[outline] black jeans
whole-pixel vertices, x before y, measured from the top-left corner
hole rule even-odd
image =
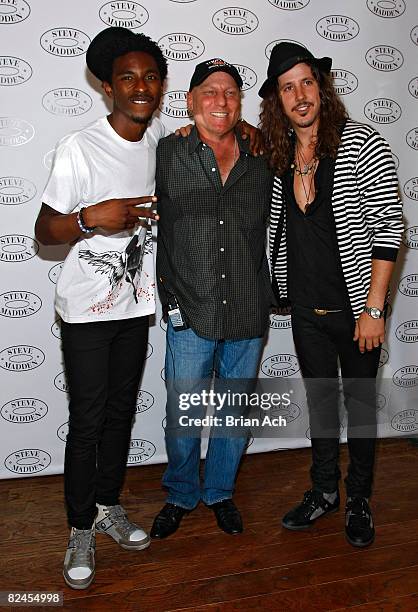
[[[138,317],[130,319],[87,323],[61,323],[62,344],[70,397],[69,410],[69,429],[66,443],[64,473],[65,495],[69,525],[80,529],[90,529],[96,514],[96,504],[115,505],[119,503],[119,495],[123,484],[138,387],[146,354],[148,335],[148,317]]]
[[[312,447],[312,459],[311,476],[313,488],[321,492],[331,493],[337,489],[341,474],[338,465],[340,427],[338,406],[340,395],[338,373],[338,357],[340,362],[345,407],[347,412],[347,435],[350,463],[345,481],[348,496],[358,496],[369,497],[371,493],[375,452],[376,428],[376,389],[375,380],[379,365],[380,347],[361,355],[357,342],[353,341],[355,323],[351,310],[327,314],[322,316],[315,314],[313,310],[292,304],[292,328],[295,345],[306,389],[309,411]]]

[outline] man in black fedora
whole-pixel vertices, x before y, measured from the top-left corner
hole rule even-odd
[[[271,54],[266,80],[258,93],[263,99],[261,110],[261,127],[270,164],[276,173],[271,212],[271,250],[273,283],[278,303],[291,305],[293,337],[307,393],[312,445],[311,489],[305,493],[303,501],[285,515],[282,521],[283,526],[292,530],[307,529],[318,518],[339,508],[339,402],[338,359],[340,364],[345,403],[348,416],[348,444],[350,463],[345,481],[347,492],[345,534],[352,546],[365,547],[374,540],[374,525],[368,501],[371,494],[376,438],[375,378],[378,370],[381,345],[385,337],[385,310],[389,284],[402,234],[402,211],[394,162],[388,144],[372,127],[353,121],[335,91],[330,73],[332,61],[329,57],[317,58],[306,48],[296,43],[284,42],[275,46]]]

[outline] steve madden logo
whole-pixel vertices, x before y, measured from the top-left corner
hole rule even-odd
[[[392,428],[396,431],[403,433],[408,433],[418,431],[418,409],[407,409],[398,413],[392,418],[391,423]]]
[[[41,309],[42,305],[42,301],[40,297],[30,292],[24,291],[10,291],[0,295],[0,315],[9,318],[21,318],[33,315]]]
[[[248,90],[255,86],[257,82],[257,76],[254,70],[244,65],[234,64],[234,65],[241,77],[243,82],[242,91]]]
[[[5,348],[0,353],[0,367],[11,372],[23,372],[35,369],[41,365],[45,359],[45,355],[41,349],[27,345],[18,345]]]
[[[174,91],[170,91],[165,93],[161,100],[160,106],[160,110],[164,115],[178,119],[189,119],[189,114],[187,108],[187,92],[184,90],[176,90]]]
[[[29,16],[31,11],[28,3],[24,0],[0,0],[0,25],[6,25],[15,24],[19,23],[23,21]]]
[[[179,61],[186,61],[195,60],[203,54],[205,50],[205,45],[199,38],[191,34],[185,33],[172,33],[164,36],[157,42],[162,51],[164,56],[168,59]]]
[[[414,127],[416,128],[411,129],[406,136],[406,141],[409,146],[413,149],[418,151],[418,127]]]
[[[268,357],[261,363],[261,370],[266,376],[275,378],[280,377],[288,377],[297,373],[300,368],[296,356],[291,354],[279,354]]]
[[[405,195],[412,200],[417,201],[418,201],[418,177],[414,177],[407,181],[404,186],[404,191]]]
[[[418,320],[411,320],[403,323],[398,326],[395,332],[397,339],[405,343],[413,343],[418,342]]]
[[[411,30],[410,36],[412,41],[415,45],[418,45],[418,25]]]
[[[56,284],[59,277],[61,273],[64,263],[65,262],[61,262],[55,265],[49,270],[48,275],[49,280],[54,284]]]
[[[54,381],[54,386],[59,390],[63,392],[68,393],[69,391],[69,387],[67,382],[66,377],[65,371],[61,372],[55,376]]]
[[[274,406],[268,411],[268,415],[273,418],[282,416],[286,421],[286,425],[296,420],[300,417],[301,413],[301,408],[295,403],[291,402],[288,406],[278,405],[280,406]]]
[[[125,1],[117,1],[115,2],[109,2],[105,4],[100,8],[99,15],[100,18],[106,25],[120,27],[124,27],[133,30],[141,27],[148,21],[149,17],[148,11],[141,5],[135,2]]]
[[[51,332],[54,337],[58,339],[61,339],[61,327],[60,320],[58,320],[54,322],[51,327]]]
[[[87,93],[81,90],[73,88],[59,88],[50,91],[45,94],[42,99],[42,104],[45,110],[55,115],[71,117],[76,117],[84,114],[89,111],[92,106],[92,99]]]
[[[377,412],[381,412],[385,407],[387,402],[386,398],[383,394],[379,393],[377,393],[376,396],[376,410]]]
[[[392,158],[394,162],[395,168],[397,170],[399,169],[400,161],[397,155],[392,152]]]
[[[194,2],[197,0],[170,0],[170,1],[178,3],[187,3]]]
[[[21,177],[8,176],[6,177],[0,177],[0,204],[13,206],[23,204],[33,199],[37,193],[35,185],[30,181]]]
[[[408,274],[401,279],[398,286],[399,292],[406,296],[411,297],[418,297],[418,274]]]
[[[380,356],[379,359],[379,363],[378,367],[380,368],[387,364],[389,360],[389,354],[387,350],[383,348],[381,348]]]
[[[32,75],[32,68],[29,63],[22,59],[11,56],[0,56],[0,86],[15,86],[24,83],[30,79]]]
[[[383,18],[394,18],[398,17],[403,14],[406,9],[405,0],[367,0],[367,6],[370,11],[376,15]]]
[[[400,105],[395,101],[385,98],[380,98],[369,101],[364,108],[364,113],[367,118],[372,121],[379,124],[390,124],[396,122],[400,117],[402,113]]]
[[[410,388],[414,387],[418,385],[418,365],[407,365],[398,369],[394,374],[392,378],[394,384],[400,387],[406,388]]]
[[[403,244],[408,248],[414,249],[418,249],[418,226],[410,226],[412,227],[407,228],[404,233],[402,239]]]
[[[220,31],[226,34],[233,35],[244,35],[252,33],[258,26],[259,22],[258,17],[252,12],[244,8],[238,7],[227,7],[218,11],[213,15],[212,20],[215,27]]]
[[[5,459],[4,464],[8,470],[14,473],[22,475],[28,475],[38,473],[46,469],[51,464],[51,457],[48,452],[40,449],[21,449],[12,453]]]
[[[413,97],[418,98],[418,77],[415,77],[409,82],[408,87],[409,92]]]
[[[153,353],[153,346],[148,342],[146,355],[146,359],[148,359]]]
[[[36,256],[39,250],[39,245],[37,241],[27,236],[21,235],[5,235],[0,237],[0,261],[8,263],[18,263],[26,261]]]
[[[269,325],[271,329],[286,330],[291,329],[291,318],[289,313],[287,309],[273,308],[270,314],[270,320]]]
[[[48,411],[48,407],[46,403],[41,400],[34,398],[17,398],[19,399],[14,399],[6,403],[2,408],[0,412],[3,419],[9,422],[17,424],[26,424],[38,421],[45,417]]]
[[[316,29],[319,35],[325,39],[334,42],[343,42],[351,40],[359,34],[360,29],[358,23],[353,19],[347,16],[341,15],[330,15],[324,17],[317,22]]]
[[[309,4],[310,0],[269,0],[270,3],[277,8],[284,10],[288,10],[292,11],[299,10],[305,8]]]
[[[41,36],[40,43],[42,48],[50,54],[60,57],[72,57],[81,55],[85,53],[90,42],[89,37],[83,32],[76,29],[65,27],[58,27],[47,31]]]
[[[44,166],[47,170],[51,170],[53,161],[55,156],[55,149],[52,149],[45,154],[43,160],[43,164]]]
[[[19,118],[7,117],[0,117],[0,146],[12,146],[10,147],[20,146],[26,144],[34,137],[35,131],[33,126],[27,121]]]
[[[342,69],[332,69],[331,72],[333,79],[333,85],[336,92],[340,95],[345,95],[349,94],[353,92],[357,89],[358,85],[358,80],[356,76],[348,70]]]
[[[128,456],[127,465],[137,465],[143,463],[147,461],[155,454],[156,450],[155,445],[151,442],[146,440],[138,439],[131,439],[130,444],[130,448]]]
[[[366,53],[365,58],[368,64],[373,68],[377,70],[386,72],[398,70],[404,64],[404,58],[401,52],[394,47],[383,45],[370,48]]]
[[[136,414],[144,412],[148,410],[153,406],[155,401],[154,396],[150,393],[144,390],[139,390],[138,392],[136,404]]]
[[[58,427],[57,432],[57,436],[61,441],[66,442],[67,437],[68,433],[69,424],[68,421]]]
[[[278,44],[282,42],[287,42],[299,45],[306,48],[306,46],[300,42],[294,40],[288,39],[279,39],[277,40],[272,41],[266,46],[265,50],[265,54],[268,60],[269,58],[270,60],[271,53],[274,47]]]

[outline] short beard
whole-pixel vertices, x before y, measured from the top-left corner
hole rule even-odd
[[[139,125],[144,125],[148,124],[148,123],[151,118],[151,116],[146,118],[137,116],[132,114],[133,115],[129,115],[130,119],[135,123]]]

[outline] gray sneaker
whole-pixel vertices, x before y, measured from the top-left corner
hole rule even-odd
[[[150,544],[150,539],[146,532],[136,525],[128,520],[126,513],[122,506],[118,505],[112,506],[98,506],[98,514],[96,518],[96,530],[98,532],[110,535],[122,548],[129,550],[141,550],[147,548]]]
[[[91,529],[84,530],[72,528],[64,561],[63,577],[67,585],[74,589],[84,589],[88,588],[94,579],[95,571],[95,529],[94,524]]]

